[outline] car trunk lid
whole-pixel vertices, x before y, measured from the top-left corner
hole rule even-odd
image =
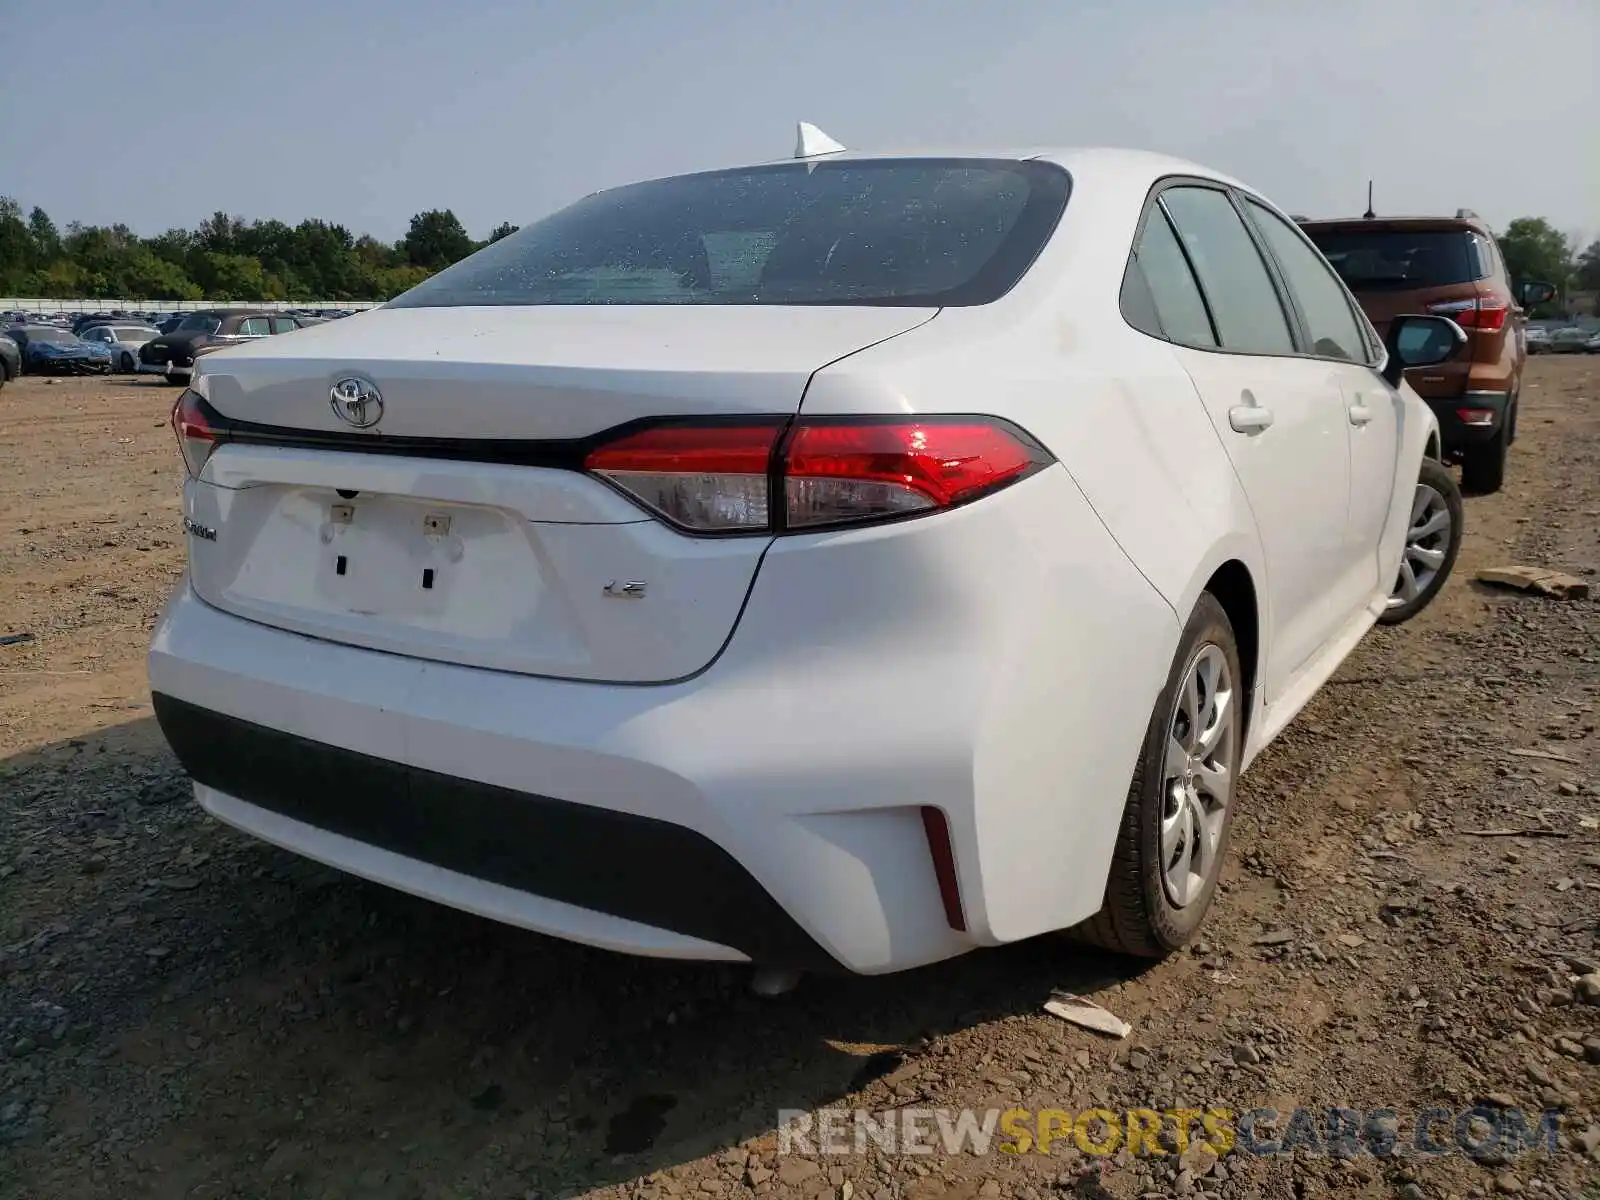
[[[656,418],[786,418],[797,411],[811,373],[830,362],[922,323],[936,310],[859,307],[566,307],[385,310],[203,356],[198,390],[221,421],[243,423],[240,435],[221,443],[186,490],[191,576],[198,595],[225,611],[311,636],[448,662],[566,678],[642,683],[679,679],[709,664],[732,632],[769,537],[695,537],[673,530],[581,467],[584,450],[609,430]],[[381,418],[364,430],[337,416],[330,392],[344,379],[358,379],[381,396]]]

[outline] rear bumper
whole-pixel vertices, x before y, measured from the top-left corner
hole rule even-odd
[[[1509,406],[1509,395],[1502,391],[1469,391],[1452,398],[1427,398],[1426,402],[1435,414],[1439,422],[1443,450],[1447,455],[1491,442],[1499,435],[1504,425]],[[1478,414],[1486,411],[1493,414],[1487,424],[1469,424],[1463,412]]]
[[[656,923],[679,933],[675,939],[655,939],[656,948],[697,950],[702,957],[721,958],[728,947],[751,959],[814,969],[837,965],[734,859],[709,839],[668,821],[563,801],[407,766],[247,722],[158,693],[153,704],[163,733],[200,788],[201,802],[215,814],[269,838],[323,849],[313,856],[336,862],[358,844],[386,854],[366,857],[360,873],[414,891],[427,886],[407,862],[438,867],[430,892],[448,899],[440,884],[450,876],[605,914],[624,924]]]
[[[781,538],[768,553],[728,647],[703,673],[677,684],[613,685],[559,680],[435,662],[318,640],[218,611],[180,583],[158,623],[148,663],[159,719],[209,811],[267,840],[362,876],[508,923],[616,950],[650,955],[890,972],[1073,924],[1097,911],[1135,759],[1180,632],[1175,615],[1104,531],[1063,469],[1053,468],[981,502],[937,517],[860,531]],[[947,819],[966,930],[948,922],[921,810],[936,807]]]

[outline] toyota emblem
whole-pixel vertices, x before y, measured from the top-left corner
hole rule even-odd
[[[362,379],[351,377],[337,381],[330,390],[330,404],[335,414],[344,422],[356,428],[371,428],[379,422],[383,414],[384,406],[382,396],[374,385]]]

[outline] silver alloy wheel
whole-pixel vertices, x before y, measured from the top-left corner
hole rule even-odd
[[[1452,518],[1444,497],[1430,485],[1420,482],[1416,488],[1405,547],[1395,585],[1386,605],[1390,610],[1411,603],[1431,585],[1445,561],[1451,535]]]
[[[1227,657],[1216,644],[1206,643],[1199,647],[1186,667],[1173,714],[1163,766],[1162,788],[1163,804],[1159,838],[1162,880],[1170,903],[1180,910],[1200,897],[1215,872],[1236,771],[1237,739],[1231,736],[1236,715],[1236,696]]]

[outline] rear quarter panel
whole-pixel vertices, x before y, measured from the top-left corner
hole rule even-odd
[[[979,845],[1003,844],[1016,863],[1015,886],[985,878],[991,928],[1004,939],[1053,927],[1037,912],[1025,916],[1025,881],[1045,879],[1048,863],[1071,864],[1090,879],[1050,909],[1058,924],[1090,916],[1102,895],[1115,824],[1122,814],[1139,744],[1176,648],[1177,636],[1213,571],[1231,558],[1243,562],[1264,596],[1264,568],[1256,526],[1231,465],[1192,383],[1167,344],[1131,329],[1121,318],[1118,295],[1136,223],[1152,178],[1076,187],[1062,229],[1015,291],[990,306],[944,310],[929,324],[829,367],[814,376],[801,409],[804,415],[917,412],[994,414],[1023,425],[1059,459],[1081,504],[1039,515],[1041,547],[1080,540],[1087,547],[1103,537],[1136,573],[1141,604],[1125,591],[1104,590],[1100,578],[1061,573],[1039,604],[1013,609],[1016,641],[1030,650],[1010,668],[1005,689],[1013,710],[995,725],[996,749],[1031,765],[1030,782],[1006,778],[1012,826],[1027,829],[1027,839],[1000,838],[980,825]],[[1063,680],[1077,699],[1093,698],[1093,747],[1040,720],[1039,713],[1064,712],[1059,695]],[[1062,626],[1100,627],[1113,652],[1088,654],[1080,641],[1056,636]],[[1156,625],[1140,609],[1153,602],[1166,613]],[[1261,613],[1261,645],[1270,638],[1270,614]],[[1105,620],[1112,605],[1123,605],[1129,618]],[[1052,818],[1052,809],[1071,813],[1071,822]]]

